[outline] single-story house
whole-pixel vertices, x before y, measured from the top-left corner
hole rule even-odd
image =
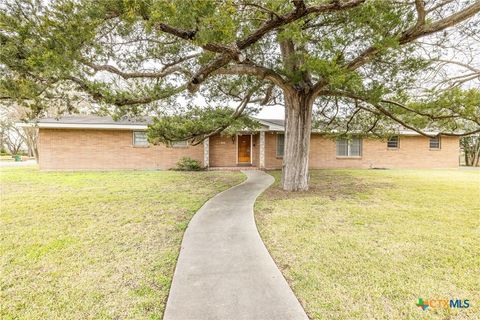
[[[284,148],[284,120],[259,119],[261,127],[253,131],[242,131],[233,136],[215,135],[196,146],[190,145],[186,142],[178,142],[170,146],[162,145],[150,145],[146,139],[147,121],[123,120],[115,121],[110,117],[88,116],[66,116],[58,119],[54,118],[40,119],[37,124],[39,131],[38,147],[39,151],[39,165],[41,170],[101,170],[124,169],[167,169],[175,167],[179,159],[186,156],[202,162],[205,167],[216,168],[249,167],[263,169],[277,169],[282,167]],[[429,138],[408,130],[404,130],[389,139],[366,138],[336,139],[318,132],[312,132],[309,164],[310,168],[455,168],[459,166],[459,138],[448,136]]]

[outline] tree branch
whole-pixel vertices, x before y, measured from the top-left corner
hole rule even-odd
[[[260,66],[255,65],[252,63],[248,64],[244,64],[234,65],[223,68],[218,69],[214,72],[217,74],[234,75],[249,75],[254,76],[260,79],[265,79],[270,81],[281,88],[285,90],[291,89],[288,84],[281,76],[271,69]]]
[[[229,121],[228,121],[223,125],[208,133],[204,134],[200,136],[196,135],[197,136],[191,136],[190,140],[191,139],[195,139],[195,141],[191,144],[193,145],[197,145],[204,141],[206,139],[210,137],[220,133],[226,129],[231,123],[239,118],[243,113],[251,98],[253,94],[256,90],[256,88],[248,91],[247,95],[246,95],[237,107],[231,116]]]
[[[425,4],[423,0],[415,0],[415,5],[417,13],[417,22],[415,26],[414,25],[414,29],[418,29],[425,25],[426,12],[425,9]]]
[[[427,13],[429,13],[438,9],[456,0],[446,0],[444,1],[443,1],[432,7],[427,10]]]
[[[161,31],[163,32],[188,41],[194,41],[197,33],[197,30],[185,30],[180,28],[176,28],[167,24],[163,23],[157,23],[155,26],[157,30]],[[218,53],[231,55],[233,58],[239,54],[239,50],[233,46],[229,46],[213,42],[200,46],[204,49],[209,51]],[[149,19],[149,17],[144,17],[145,21]]]
[[[280,18],[280,17],[276,12],[258,4],[252,3],[245,3],[242,5],[247,6],[251,6],[260,9],[260,10],[272,15],[276,17],[276,18]]]
[[[227,64],[233,59],[242,63],[245,58],[240,52],[255,43],[268,33],[280,27],[295,21],[307,15],[346,10],[364,3],[367,0],[352,0],[347,2],[339,1],[335,1],[330,3],[308,7],[302,6],[303,1],[298,1],[295,10],[282,16],[278,16],[265,22],[263,25],[249,35],[242,39],[236,41],[236,48],[229,52],[223,52],[222,56],[218,57],[208,65],[195,74],[192,80],[192,84],[189,86],[189,90],[193,91],[197,90],[199,85],[215,70],[225,66]],[[211,50],[204,46],[205,49],[215,52],[221,52],[217,50]]]
[[[188,85],[188,90],[191,92],[196,92],[203,81],[212,73],[216,70],[225,66],[231,61],[231,57],[223,55],[219,55],[213,60],[209,63],[200,69],[192,78],[192,79]]]
[[[69,80],[77,84],[82,90],[90,95],[94,100],[104,102],[110,103],[117,106],[123,106],[145,104],[168,98],[174,94],[182,91],[186,89],[186,85],[182,85],[167,93],[161,92],[154,95],[147,96],[141,97],[134,97],[130,98],[124,97],[108,97],[103,93],[101,91],[91,87],[87,82],[77,77],[71,76],[64,80]]]
[[[425,24],[426,14],[423,0],[416,0],[415,3],[418,16],[416,25],[400,34],[398,42],[401,45],[410,43],[422,37],[433,33],[438,32],[462,22],[470,18],[479,12],[480,12],[480,1],[476,1],[474,4],[454,14],[430,24]],[[381,49],[375,46],[371,46],[358,55],[358,56],[343,66],[347,70],[353,71],[364,65],[381,52]],[[325,87],[328,83],[325,79],[321,79],[312,87],[312,95],[317,96]]]
[[[422,37],[426,35],[441,31],[449,27],[451,27],[472,17],[477,14],[480,10],[480,1],[475,1],[475,3],[468,7],[462,10],[443,19],[437,21],[430,24],[425,25],[421,30],[416,36],[416,38]]]
[[[427,113],[412,109],[398,102],[386,99],[383,99],[379,102],[391,104],[399,107],[405,110],[416,114],[421,116],[426,117],[433,121],[438,120],[450,119],[458,117],[458,115],[451,115],[437,116]]]
[[[191,75],[190,71],[180,66],[169,66],[162,69],[164,70],[157,72],[125,72],[113,66],[109,65],[98,65],[84,59],[80,60],[80,62],[85,65],[91,68],[97,72],[100,71],[106,71],[111,73],[116,74],[125,79],[138,78],[162,78],[174,73],[179,72],[185,74],[189,77]]]
[[[448,132],[440,132],[435,135],[430,135],[419,129],[418,129],[402,120],[398,117],[392,113],[387,110],[378,103],[373,103],[368,99],[364,97],[348,92],[342,91],[338,91],[326,90],[321,93],[325,95],[346,97],[351,99],[363,101],[369,104],[379,111],[380,113],[393,120],[401,125],[406,128],[414,131],[424,136],[429,137],[434,137],[439,135],[454,136],[465,136],[480,132],[480,128],[467,132],[460,133]],[[407,107],[400,103],[384,99],[386,100],[380,100],[381,103],[386,103],[393,104],[413,113],[430,118],[432,120],[439,120],[452,118],[456,118],[459,116],[435,116],[417,111]],[[378,114],[367,108],[360,107],[365,110],[373,113]],[[474,122],[478,124],[478,120],[466,119],[467,120]]]
[[[456,13],[432,23],[420,25],[418,23],[413,27],[403,32],[399,37],[398,44],[403,45],[412,42],[417,39],[443,30],[449,27],[453,26],[470,18],[479,12],[480,12],[480,1],[476,1],[474,4]],[[363,52],[349,63],[344,66],[350,70],[354,70],[364,65],[373,57],[378,54],[381,50],[380,48],[373,46]]]
[[[437,59],[434,61],[437,61],[446,64],[452,64],[456,65],[461,66],[474,72],[479,74],[480,76],[480,69],[478,69],[469,64],[463,63],[458,61],[442,59]]]

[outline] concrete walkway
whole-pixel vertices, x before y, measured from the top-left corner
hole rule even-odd
[[[261,171],[244,171],[248,178],[244,183],[224,191],[208,201],[194,216],[185,233],[168,300],[164,317],[165,320],[200,320],[204,319],[233,320],[237,319],[248,320],[285,320],[308,319],[304,311],[266,249],[257,231],[253,216],[253,205],[257,196],[274,182],[273,177]]]

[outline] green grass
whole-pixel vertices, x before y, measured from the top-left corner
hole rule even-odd
[[[402,170],[316,170],[311,172],[311,188],[308,192],[284,193],[278,186],[280,172],[272,172],[278,182],[259,198],[255,206],[257,223],[263,240],[309,315],[313,319],[477,319],[480,314],[480,171]],[[432,309],[423,311],[415,305],[418,299],[469,299],[471,307],[467,309]]]
[[[209,172],[184,173],[149,171],[62,173],[40,172],[33,168],[11,168],[0,170],[1,193],[0,234],[0,319],[161,319],[180,246],[183,233],[192,215],[211,196],[243,180],[241,173]]]

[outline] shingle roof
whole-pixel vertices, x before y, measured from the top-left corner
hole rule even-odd
[[[280,126],[284,127],[285,121],[282,119],[258,119],[264,122],[266,122],[274,124],[278,126]]]
[[[81,115],[71,115],[55,118],[45,118],[37,120],[38,127],[50,128],[54,127],[59,128],[63,127],[68,128],[99,128],[103,127],[111,129],[130,129],[136,126],[140,129],[140,127],[145,127],[152,122],[152,117],[134,118],[123,118],[116,120],[109,116]],[[265,126],[267,130],[279,131],[283,131],[284,120],[274,120],[270,119],[266,120],[262,119],[257,119],[261,124]]]
[[[117,120],[115,120],[110,116],[80,115],[75,115],[73,116],[64,116],[57,118],[44,118],[37,121],[39,123],[47,123],[70,124],[97,124],[120,125],[146,125],[152,122],[152,117],[136,118],[137,119],[129,118],[124,118]]]
[[[116,129],[145,130],[152,121],[152,117],[134,118],[123,118],[116,120],[109,116],[83,115],[70,115],[57,118],[46,118],[40,119],[36,122],[40,128],[89,128],[96,129],[100,128],[111,129]],[[281,132],[284,131],[285,120],[281,119],[264,119],[256,118],[260,123],[266,127],[262,130]],[[399,135],[419,135],[415,131],[399,128]],[[35,123],[18,123],[19,126],[30,126],[35,125]],[[431,131],[426,134],[438,134],[435,132]],[[318,130],[314,130],[314,132],[319,132]]]

